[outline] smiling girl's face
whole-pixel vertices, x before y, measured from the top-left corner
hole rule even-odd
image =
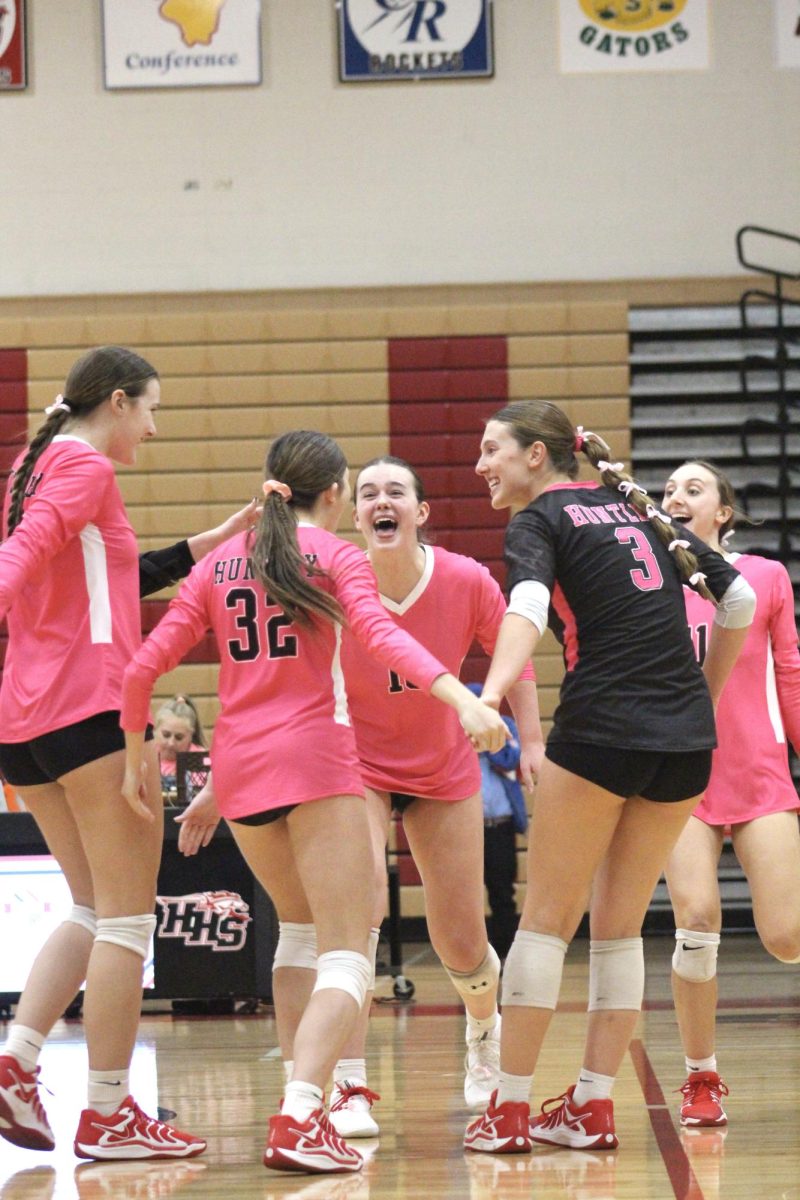
[[[426,501],[418,499],[414,476],[406,467],[394,463],[380,462],[364,468],[359,474],[356,487],[355,524],[364,536],[370,553],[376,550],[395,549],[404,546],[414,548],[418,545],[417,532],[429,516],[429,507]]]
[[[706,543],[715,546],[719,545],[719,531],[732,515],[731,507],[722,503],[717,479],[712,472],[698,462],[691,462],[682,465],[672,473],[665,487],[663,502],[664,511],[677,523],[683,524]]]

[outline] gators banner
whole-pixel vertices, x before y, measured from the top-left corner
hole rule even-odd
[[[560,65],[563,72],[613,72],[705,69],[709,66],[708,0],[559,0],[559,23]]]

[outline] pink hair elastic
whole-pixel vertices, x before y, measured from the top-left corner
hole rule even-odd
[[[273,479],[265,481],[262,486],[263,493],[265,497],[275,492],[288,502],[292,497],[292,491],[290,487],[284,483]]]
[[[583,426],[578,426],[576,430],[574,445],[574,453],[581,452],[584,446]]]
[[[46,407],[44,411],[47,416],[49,416],[57,412],[63,411],[69,413],[73,410],[64,398],[62,394],[58,394],[52,404]]]

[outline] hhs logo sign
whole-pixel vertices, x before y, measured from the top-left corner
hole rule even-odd
[[[491,26],[491,0],[337,0],[339,26],[340,78],[344,81],[372,81],[405,79],[489,76],[493,73]]]
[[[173,897],[158,895],[157,900],[162,913],[157,933],[160,938],[181,938],[187,947],[209,947],[216,952],[229,952],[242,950],[246,942],[247,928],[252,919],[247,903],[236,893],[228,891],[196,893]]]

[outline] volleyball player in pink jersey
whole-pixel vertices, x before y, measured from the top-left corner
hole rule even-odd
[[[371,910],[372,857],[362,778],[340,662],[343,623],[383,664],[385,674],[391,669],[456,710],[462,726],[476,746],[501,746],[506,736],[502,719],[473,696],[441,662],[396,626],[379,601],[374,575],[361,550],[333,535],[351,495],[346,462],[339,446],[324,434],[302,431],[279,436],[268,452],[264,512],[256,539],[241,536],[222,546],[197,566],[125,673],[122,718],[129,750],[124,793],[135,807],[141,784],[141,752],[152,686],[212,626],[220,649],[220,710],[212,745],[215,799],[251,869],[273,899],[282,926],[277,967],[298,949],[291,936],[299,926],[316,927],[315,983],[293,1039],[291,1080],[287,1084],[281,1113],[271,1118],[264,1165],[278,1170],[316,1172],[359,1170],[363,1158],[337,1136],[323,1112],[323,1087],[364,1002],[372,968],[367,956]]]
[[[155,925],[155,889],[162,842],[162,805],[154,743],[149,741],[145,753],[152,772],[141,801],[142,821],[121,798],[124,756],[119,714],[123,669],[140,644],[140,577],[163,586],[154,557],[140,566],[135,537],[125,511],[111,461],[133,465],[139,444],[154,435],[160,388],[157,372],[138,355],[118,347],[105,347],[86,353],[69,372],[65,390],[47,410],[48,419],[14,465],[5,510],[6,539],[0,549],[0,617],[8,615],[9,642],[0,696],[0,769],[23,798],[66,878],[75,905],[36,958],[0,1060],[0,1136],[29,1149],[53,1150],[54,1137],[38,1095],[38,1057],[47,1035],[86,979],[84,1017],[89,1057],[88,1108],[81,1113],[74,1150],[82,1158],[191,1157],[205,1150],[206,1142],[144,1115],[129,1094],[129,1068],[140,1014],[142,969]]]
[[[757,594],[756,612],[743,649],[719,701],[716,716],[718,747],[714,752],[710,782],[667,862],[666,877],[677,925],[672,974],[673,993],[687,1070],[679,1121],[685,1126],[718,1126],[727,1123],[722,1101],[728,1090],[716,1069],[715,1028],[717,997],[717,957],[722,920],[718,867],[726,825],[750,887],[756,928],[767,951],[784,963],[800,962],[800,831],[798,827],[798,796],[789,771],[787,739],[800,750],[800,658],[791,581],[782,563],[755,555],[731,553],[724,545],[736,522],[735,491],[726,476],[709,462],[689,461],[672,473],[665,487],[663,509],[736,567]],[[700,662],[705,654],[713,611],[710,604],[686,588],[687,617]]]
[[[495,1084],[499,1049],[498,983],[500,963],[485,934],[483,874],[483,812],[479,761],[462,737],[452,714],[433,706],[413,679],[388,672],[347,635],[343,645],[343,664],[367,794],[376,870],[371,957],[377,948],[377,932],[385,912],[387,889],[385,852],[392,810],[391,793],[401,793],[404,829],[423,882],[429,938],[465,1005],[467,1018],[464,1096],[469,1108],[485,1104]],[[476,638],[490,656],[506,607],[501,590],[486,568],[471,558],[423,543],[419,537],[430,513],[419,474],[402,459],[387,455],[367,463],[357,475],[354,522],[363,534],[384,607],[398,625],[435,652],[455,675]],[[335,1069],[329,1119],[344,1136],[373,1136],[379,1129],[369,1110],[375,1093],[367,1088],[365,1050],[369,1009],[367,1003],[356,1035]],[[520,729],[524,777],[530,786],[544,750],[532,667],[528,666],[509,694]]]

